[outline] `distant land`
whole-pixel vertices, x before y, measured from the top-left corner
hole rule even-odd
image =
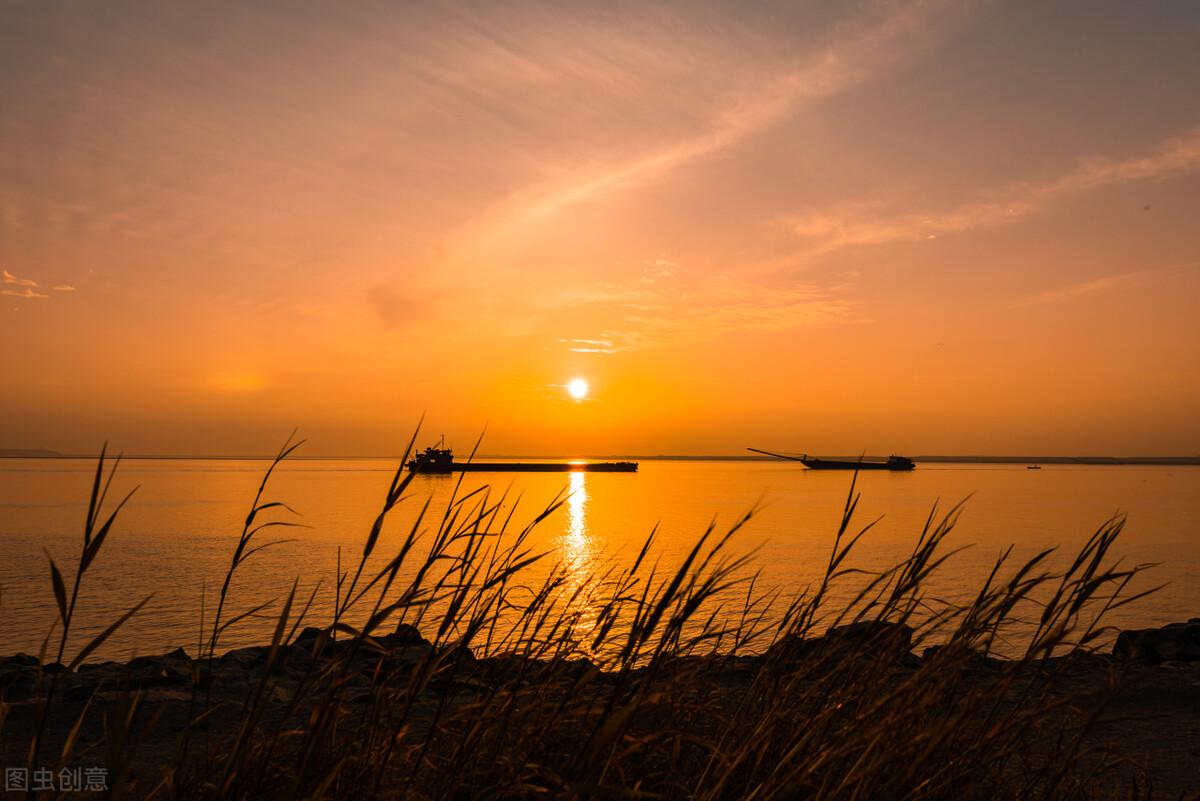
[[[984,455],[921,455],[911,457],[916,463],[984,464],[1106,465],[1189,466],[1200,465],[1200,455],[1194,456],[1006,456]],[[627,454],[596,455],[583,457],[534,457],[518,454],[484,454],[476,458],[481,460],[500,459],[531,459],[541,461],[567,458],[612,459],[647,461],[694,461],[767,462],[782,461],[768,456],[750,455],[673,455],[665,454],[649,455]],[[46,449],[0,449],[0,458],[27,459],[94,459],[96,454],[68,454]],[[124,455],[123,459],[158,460],[221,460],[262,461],[272,458],[266,455],[195,456],[191,455]],[[291,460],[340,460],[363,459],[396,460],[398,456],[346,456],[296,455]],[[823,458],[857,460],[859,455],[842,456],[822,453]]]
[[[957,455],[920,455],[911,457],[916,463],[1001,464],[1070,464],[1093,465],[1200,465],[1200,456],[1025,456]],[[613,455],[597,458],[638,460],[645,461],[720,461],[743,462],[781,462],[785,461],[766,456],[744,455],[714,455],[692,456],[662,455]],[[823,458],[855,461],[861,457],[857,454],[849,455],[819,454]],[[867,455],[866,459],[884,458]],[[500,458],[492,456],[480,458]]]
[[[913,457],[916,462],[975,463],[1012,463],[1116,465],[1200,465],[1200,456],[1166,457],[1154,456],[1109,457],[1105,456],[1084,456],[1080,457],[1058,456],[1033,457],[1029,456],[943,456],[929,455]]]
[[[917,463],[1041,464],[1129,465],[1200,465],[1200,455],[1194,456],[1006,456],[984,455],[919,455],[911,457]],[[767,456],[741,455],[681,456],[667,455],[637,456],[637,455],[603,457],[612,458],[671,461],[676,460],[697,460],[763,462],[784,461]],[[857,454],[849,455],[819,454],[823,458],[854,461],[861,457]],[[883,458],[868,455],[862,458],[870,459]]]

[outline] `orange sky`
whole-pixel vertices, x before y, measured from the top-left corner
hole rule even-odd
[[[486,452],[531,454],[732,453],[750,445],[829,453],[1200,454],[1200,11],[1194,3],[800,3],[788,11],[734,3],[606,6],[498,2],[434,7],[381,3],[141,4],[116,2],[80,7],[35,3],[5,6],[0,32],[0,325],[4,346],[0,447],[93,451],[105,439],[129,453],[264,453],[299,425],[312,454],[394,454],[421,413],[462,449],[487,425]],[[573,401],[563,387],[575,375],[591,382],[589,399]]]

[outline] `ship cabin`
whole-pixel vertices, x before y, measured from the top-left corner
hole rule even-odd
[[[431,447],[427,448],[409,461],[408,468],[413,472],[436,473],[449,473],[453,471],[453,454],[452,449],[444,447]]]

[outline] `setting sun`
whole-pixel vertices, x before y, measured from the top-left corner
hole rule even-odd
[[[566,388],[569,395],[576,400],[581,400],[587,397],[589,390],[589,384],[584,378],[575,378],[566,383]]]

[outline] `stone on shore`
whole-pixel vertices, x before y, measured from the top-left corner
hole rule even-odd
[[[1160,628],[1122,631],[1114,644],[1113,653],[1117,657],[1153,663],[1168,661],[1200,661],[1200,618],[1194,618],[1185,623],[1173,623]]]
[[[830,628],[823,636],[804,638],[795,635],[787,636],[774,643],[765,655],[766,659],[787,662],[809,661],[822,662],[839,659],[849,650],[861,655],[882,659],[896,659],[907,662],[911,657],[913,629],[905,624],[886,621],[861,621]]]

